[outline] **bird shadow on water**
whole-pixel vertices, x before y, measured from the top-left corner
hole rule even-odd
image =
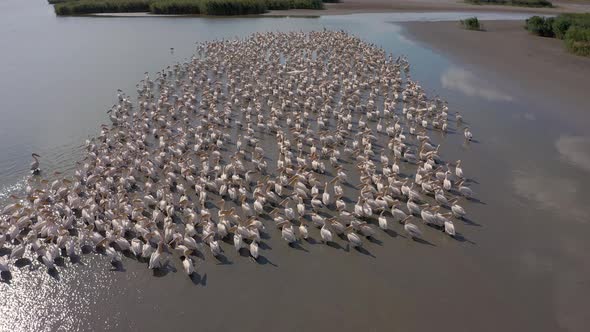
[[[300,250],[305,252],[309,252],[309,250],[305,249],[300,243],[296,242],[291,242],[293,243],[289,243],[288,246],[294,249]]]
[[[167,264],[164,266],[159,268],[155,268],[151,271],[153,271],[153,276],[158,277],[164,277],[170,273],[171,272],[176,272],[177,270],[172,266],[168,264]]]
[[[306,239],[305,240],[306,242],[312,245],[318,244],[319,242],[314,239],[315,238],[309,237]]]
[[[331,241],[329,242],[327,242],[326,245],[335,249],[339,249],[344,250],[344,248],[339,244],[335,242]]]
[[[436,247],[436,245],[424,239],[420,238],[413,238],[413,240],[414,242],[435,247]]]
[[[47,272],[49,275],[50,276],[57,281],[60,281],[60,275],[57,269],[53,268],[51,268],[47,270]]]
[[[396,231],[389,229],[384,230],[385,233],[391,237],[395,237],[400,236]]]
[[[122,272],[126,272],[126,270],[123,265],[122,262],[117,261],[117,262],[111,262],[112,268],[110,271]]]
[[[464,242],[468,243],[472,245],[476,245],[476,243],[466,238],[460,233],[457,232],[452,238],[459,242]]]
[[[260,241],[259,243],[259,247],[264,250],[272,250],[272,246],[271,248],[265,241]]]
[[[207,275],[206,273],[202,276],[195,272],[190,275],[190,279],[195,286],[201,285],[201,286],[205,287],[207,284]]]
[[[364,247],[360,246],[361,247],[353,247],[354,250],[364,255],[368,256],[372,258],[376,258],[376,256],[374,255]],[[351,246],[348,244],[345,250],[345,251],[350,252],[351,250]]]
[[[228,259],[225,255],[221,254],[219,254],[216,258],[218,262],[217,266],[218,265],[231,265],[234,263]]]
[[[274,263],[269,260],[264,256],[263,255],[259,255],[258,258],[255,259],[253,258],[254,261],[260,265],[270,265],[274,267],[278,267],[278,265]]]
[[[486,202],[480,200],[480,199],[472,197],[466,198],[466,200],[470,201],[468,202],[479,203],[477,204],[487,205],[487,203],[484,203]]]
[[[32,264],[32,261],[30,259],[26,258],[19,258],[14,264],[16,267],[21,268],[28,265]]]
[[[465,217],[461,217],[459,220],[463,221],[465,225],[481,227],[482,225],[470,219]]]
[[[370,237],[367,237],[367,240],[372,243],[378,245],[382,246],[383,242],[381,240],[377,239],[372,236],[368,236]]]
[[[4,271],[0,272],[0,282],[8,284],[10,284],[12,279],[12,275],[10,271]]]

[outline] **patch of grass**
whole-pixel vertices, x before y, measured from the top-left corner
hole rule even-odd
[[[473,17],[463,20],[461,20],[460,23],[463,28],[469,30],[474,30],[478,31],[482,30],[482,26],[479,21],[477,17]]]
[[[590,29],[586,28],[574,27],[570,27],[567,31],[564,38],[567,49],[571,52],[578,55],[585,56],[590,56]]]
[[[79,15],[97,13],[145,12],[150,12],[156,14],[191,14],[214,15],[239,15],[258,14],[263,13],[270,9],[323,9],[323,4],[322,0],[47,0],[51,3],[55,3],[55,11],[57,15]]]
[[[553,37],[564,40],[567,49],[574,54],[585,56],[590,56],[590,13],[582,14],[562,14],[554,18],[549,18],[534,16],[526,20],[526,29],[533,34],[546,37]]]
[[[508,5],[526,7],[553,7],[553,5],[550,1],[544,0],[464,0],[468,3],[484,5],[484,4],[503,5]]]

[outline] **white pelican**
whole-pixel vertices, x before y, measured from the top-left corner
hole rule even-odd
[[[353,226],[348,226],[345,231],[346,233],[347,238],[349,242],[352,247],[361,247],[362,245],[362,241],[360,237],[354,231],[354,230]]]
[[[457,202],[458,202],[458,198],[456,198],[449,201],[450,202],[452,203],[451,210],[454,217],[459,218],[464,218],[466,214],[466,212],[463,207],[459,206]]]
[[[413,239],[420,238],[422,237],[422,233],[418,227],[414,224],[409,222],[408,220],[414,216],[410,215],[403,220],[402,219],[402,224],[404,224],[404,231]]]
[[[300,233],[301,238],[306,239],[308,238],[308,231],[307,227],[304,223],[302,219],[300,222],[299,231],[299,235]]]
[[[156,250],[151,254],[148,267],[150,268],[148,269],[155,269],[160,268],[164,266],[164,252],[163,254],[164,246],[163,248],[164,244],[165,243],[161,242],[158,245],[157,250]]]
[[[467,126],[464,130],[464,136],[466,140],[471,141],[473,136],[469,128]]]
[[[183,255],[184,256],[180,256],[181,261],[182,259],[183,268],[188,276],[191,276],[195,271],[193,263],[191,258]]]
[[[328,243],[332,241],[332,233],[327,226],[328,222],[325,222],[321,229],[320,234],[321,238],[324,243]]]
[[[257,242],[256,241],[252,241],[249,247],[249,250],[250,254],[254,259],[258,259],[259,255],[259,247]]]
[[[383,215],[384,212],[382,211],[379,216],[378,218],[379,226],[381,229],[386,230],[388,229],[388,224],[387,220]]]

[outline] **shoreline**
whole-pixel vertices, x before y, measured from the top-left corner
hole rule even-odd
[[[570,114],[563,115],[575,115],[585,122],[590,122],[590,114],[583,111],[587,104],[587,86],[590,86],[590,58],[575,55],[567,52],[562,40],[531,35],[523,27],[524,21],[485,21],[483,25],[484,31],[471,31],[460,28],[457,22],[413,22],[395,23],[403,28],[401,33],[416,42],[447,56],[454,62],[465,67],[474,67],[505,79],[510,88],[521,89],[533,95],[551,94],[554,101]]]
[[[416,12],[420,13],[431,12],[466,12],[487,13],[491,12],[508,13],[534,13],[544,15],[554,15],[567,12],[590,12],[590,0],[553,1],[555,7],[551,8],[537,7],[524,7],[508,5],[477,5],[455,0],[368,0],[364,1],[358,0],[343,0],[339,3],[324,3],[325,9],[306,9],[272,10],[264,14],[237,16],[242,17],[273,16],[311,17],[368,13]],[[148,12],[133,12],[131,13],[97,13],[85,15],[73,15],[77,16],[120,17],[209,17],[211,16],[194,15],[152,14]]]

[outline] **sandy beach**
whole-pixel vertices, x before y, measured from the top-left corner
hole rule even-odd
[[[460,28],[457,22],[410,22],[402,24],[408,37],[422,43],[435,50],[449,56],[464,65],[470,65],[506,78],[506,81],[512,82],[515,88],[521,88],[533,93],[551,94],[562,103],[568,103],[568,110],[574,109],[583,110],[587,102],[587,88],[590,84],[590,59],[568,53],[561,40],[534,36],[523,29],[524,21],[487,21],[483,23],[485,31],[470,31]],[[588,121],[588,114],[580,114],[583,121]]]
[[[576,0],[552,1],[555,8],[538,8],[497,5],[475,5],[455,0],[341,0],[341,3],[325,3],[325,10],[320,11],[316,10],[305,10],[271,11],[264,15],[276,15],[281,16],[285,15],[294,16],[321,15],[337,15],[359,13],[403,12],[452,11],[471,11],[494,12],[524,12],[528,13],[533,12],[538,13],[555,14],[565,12],[586,12],[590,11],[590,1],[584,0]]]

